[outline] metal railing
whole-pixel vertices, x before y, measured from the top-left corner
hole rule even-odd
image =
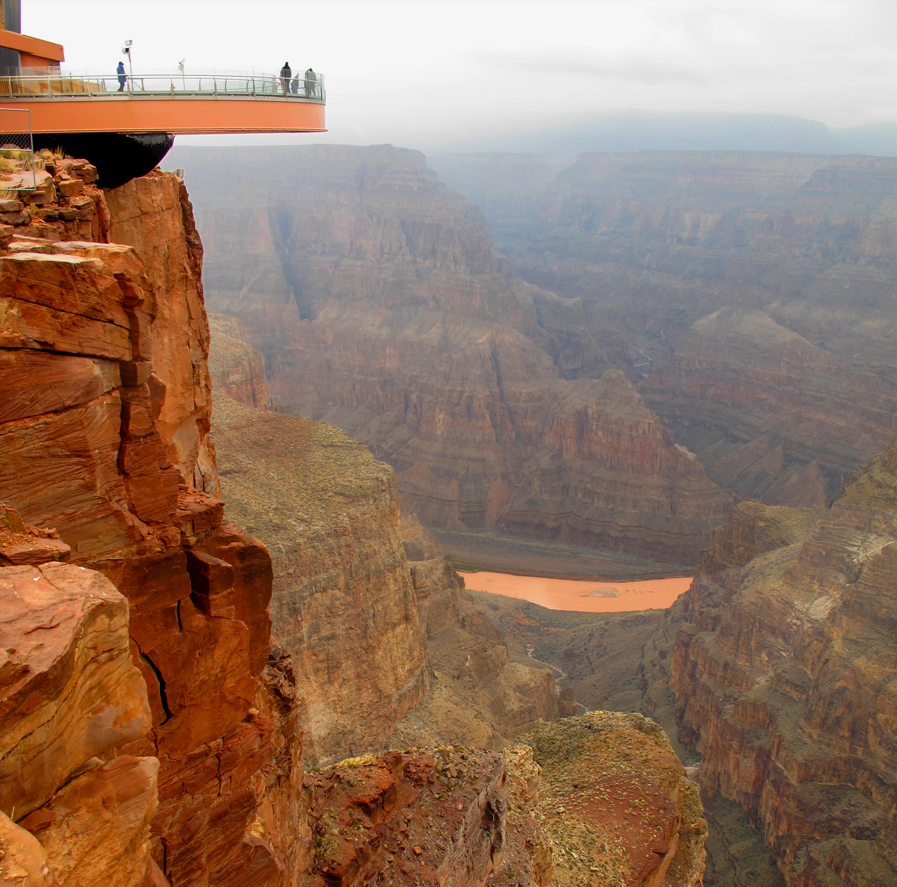
[[[325,103],[324,75],[315,72],[315,80],[307,79],[301,72],[286,83],[279,75],[267,74],[214,73],[210,74],[159,74],[139,75],[96,74],[79,75],[55,72],[44,75],[14,76],[0,77],[0,96],[34,99],[79,96],[87,97],[120,95],[126,97],[196,96],[283,97]]]

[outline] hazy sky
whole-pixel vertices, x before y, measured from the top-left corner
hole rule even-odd
[[[295,72],[312,66],[326,75],[328,135],[295,139],[365,144],[385,142],[419,148],[492,129],[525,130],[539,123],[623,110],[776,113],[815,119],[836,127],[897,120],[897,0],[753,0],[749,2],[651,2],[506,0],[502,2],[337,0],[69,0],[22,0],[22,32],[65,44],[66,69],[113,72],[125,39],[132,39],[135,70],[174,70],[182,57],[188,70],[254,70],[275,73],[287,59]]]

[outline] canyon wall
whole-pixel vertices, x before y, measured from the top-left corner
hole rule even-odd
[[[236,150],[182,150],[177,157],[187,170],[205,232],[207,297],[216,310],[238,316],[248,339],[262,354],[272,397],[283,407],[344,428],[396,469],[399,494],[425,525],[461,532],[514,536],[612,550],[648,563],[693,564],[712,527],[726,516],[732,499],[707,479],[700,465],[674,447],[672,439],[626,378],[614,369],[619,342],[588,330],[580,298],[564,299],[524,283],[494,254],[482,217],[471,204],[439,183],[418,153],[384,146],[366,149],[323,147],[267,150],[265,159]]]
[[[215,391],[215,435],[224,494],[234,515],[252,532],[267,540],[273,555],[274,581],[271,607],[274,637],[290,654],[298,681],[296,702],[303,728],[305,761],[314,762],[377,748],[459,743],[490,748],[545,719],[557,718],[556,690],[550,670],[510,664],[502,636],[472,609],[459,581],[434,541],[409,513],[401,518],[394,472],[344,432],[323,423],[256,410]]]
[[[252,532],[268,540],[276,565],[271,611],[275,638],[290,652],[298,682],[299,716],[306,732],[305,753],[308,761],[361,752],[382,745],[398,719],[419,703],[429,689],[425,629],[399,531],[399,505],[393,472],[343,431],[323,424],[261,411],[216,394],[216,436],[225,493],[230,506]]]
[[[702,752],[701,781],[706,790],[739,801],[749,818],[760,824],[790,885],[886,885],[897,879],[897,743],[897,707],[895,703],[897,588],[897,438],[888,450],[861,468],[830,508],[797,510],[744,503],[734,511],[727,525],[715,532],[701,571],[687,595],[671,665],[671,682],[684,739]]]
[[[269,409],[271,401],[261,357],[247,341],[241,325],[235,317],[215,314],[209,316],[210,336],[208,367],[214,388],[230,398],[262,410]]]
[[[558,158],[477,155],[432,158],[432,165],[447,182],[482,205],[498,244],[526,280],[563,296],[581,299],[588,330],[617,338],[622,347],[606,349],[680,443],[696,454],[714,481],[743,495],[774,503],[799,506],[829,502],[853,470],[887,445],[893,430],[897,380],[894,331],[897,162],[884,158],[729,152],[647,152],[580,156],[548,186],[542,184]]]
[[[266,547],[223,518],[214,453],[208,438],[211,403],[206,357],[208,338],[200,278],[202,252],[182,181],[157,172],[106,194],[95,188],[96,170],[84,162],[46,156],[37,191],[4,214],[0,263],[0,496],[5,506],[1,585],[11,606],[3,605],[3,811],[35,834],[46,852],[45,866],[69,885],[106,883],[191,885],[283,885],[287,849],[268,836],[256,812],[292,799],[302,771],[280,772],[274,756],[300,739],[285,735],[269,664],[271,566]],[[45,645],[35,644],[35,625],[54,628]]]
[[[737,505],[727,524],[715,531],[692,587],[664,614],[630,614],[549,635],[535,645],[535,655],[562,668],[580,700],[602,708],[642,711],[665,727],[682,759],[695,768],[710,826],[708,871],[731,884],[876,887],[894,882],[897,863],[895,851],[894,676],[897,661],[894,538],[897,509],[897,439],[888,450],[863,466],[830,505],[799,509],[748,502]],[[747,822],[729,806],[732,801],[742,809]]]

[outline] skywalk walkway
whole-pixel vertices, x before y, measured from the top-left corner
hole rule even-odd
[[[0,76],[0,105],[30,110],[32,132],[57,134],[118,133],[220,134],[230,133],[324,132],[326,128],[324,111],[326,98],[323,76],[316,73],[314,81],[306,81],[302,75],[286,86],[278,75],[234,73],[129,75],[123,86],[116,74],[78,75],[49,71],[42,75]]]

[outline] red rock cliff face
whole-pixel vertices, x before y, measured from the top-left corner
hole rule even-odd
[[[241,165],[239,153],[205,154],[189,173],[200,192],[207,249],[207,287],[216,309],[239,315],[250,341],[263,355],[274,400],[348,430],[394,466],[401,498],[428,525],[457,530],[488,530],[600,547],[668,563],[693,563],[711,527],[726,515],[731,499],[704,477],[701,467],[680,454],[629,384],[615,375],[597,381],[611,364],[601,344],[587,332],[581,304],[526,285],[494,257],[482,219],[472,206],[439,183],[416,153],[391,149],[313,148],[289,153],[285,179],[274,154],[271,166]],[[224,191],[217,186],[226,169],[240,170],[240,183]],[[278,169],[276,189],[268,170]]]
[[[893,816],[897,803],[897,698],[895,694],[897,607],[897,534],[897,440],[859,472],[829,509],[798,510],[743,504],[734,511],[727,526],[715,532],[702,570],[685,599],[685,624],[680,628],[671,667],[671,683],[684,736],[702,751],[701,786],[738,801],[752,820],[760,824],[790,885],[886,885],[897,881],[897,833]]]
[[[581,298],[589,330],[613,331],[627,342],[616,364],[639,384],[640,393],[685,446],[697,454],[712,480],[747,496],[787,505],[823,504],[839,491],[850,473],[889,443],[893,427],[897,367],[893,338],[897,173],[894,159],[724,152],[644,152],[636,154],[583,155],[542,191],[538,212],[532,212],[538,175],[519,182],[508,173],[521,162],[508,156],[436,158],[451,184],[483,205],[499,244],[526,280],[564,296]],[[554,161],[545,158],[528,166],[546,172]]]
[[[157,411],[155,419],[170,461],[191,486],[213,493],[217,491],[214,457],[208,446],[211,405],[207,362],[209,342],[208,324],[204,309],[201,277],[202,263],[202,246],[194,224],[192,208],[182,182],[174,176],[144,176],[106,194],[110,215],[109,241],[134,246],[142,260],[156,292],[155,321],[151,330],[154,366],[149,382]]]
[[[28,524],[56,528],[75,571],[88,566],[111,580],[127,601],[130,652],[146,686],[150,721],[118,739],[126,753],[158,762],[158,800],[152,797],[152,856],[172,885],[284,884],[281,855],[255,820],[259,806],[288,806],[296,775],[273,764],[275,753],[297,743],[284,735],[276,695],[269,697],[260,680],[269,658],[271,564],[265,547],[223,518],[223,503],[208,493],[218,488],[214,452],[208,440],[210,392],[205,362],[208,340],[200,280],[201,250],[183,184],[174,176],[154,172],[105,196],[94,187],[95,171],[82,162],[54,160],[30,211],[13,230],[5,230],[0,268],[0,496]],[[268,684],[290,682],[275,670],[266,672]],[[40,838],[49,810],[30,825]],[[67,195],[76,191],[88,200],[69,208]],[[64,835],[46,846],[65,847]]]

